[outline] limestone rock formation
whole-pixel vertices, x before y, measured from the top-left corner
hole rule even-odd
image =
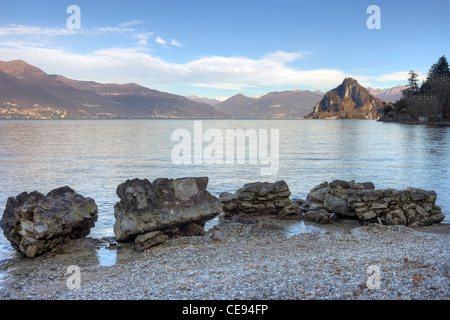
[[[342,217],[354,217],[363,220],[374,220],[390,225],[424,226],[442,221],[445,217],[441,212],[441,208],[435,204],[437,196],[435,192],[410,187],[405,190],[385,189],[376,189],[372,182],[361,183],[349,182],[339,180],[335,180],[330,183],[325,182],[312,189],[308,196],[307,201],[314,203],[322,203],[324,208],[330,213],[334,213]]]
[[[168,236],[181,235],[201,235],[204,224],[221,213],[222,209],[220,201],[206,190],[208,182],[208,177],[189,177],[175,179],[159,178],[152,182],[146,179],[137,179],[129,180],[119,185],[116,192],[121,200],[116,204],[114,213],[116,220],[114,226],[114,233],[118,241],[137,241],[139,250],[148,247],[145,243],[154,243],[148,240],[161,234],[151,234],[144,237],[136,237],[155,231],[160,231]],[[158,244],[168,237],[159,237]]]
[[[234,193],[223,192],[219,196],[226,217],[230,218],[236,215],[243,213],[250,215],[279,214],[285,207],[292,205],[289,197],[291,193],[288,186],[285,181],[281,180],[274,183],[260,182],[248,183]]]
[[[354,79],[350,78],[345,78],[343,83],[334,89],[329,91],[325,94],[320,102],[316,104],[312,113],[307,117],[315,119],[331,118],[350,119],[377,119],[378,114],[382,111],[383,104],[381,100],[372,96],[369,92]]]
[[[8,198],[5,210],[2,218],[0,222],[0,226],[3,230],[5,236],[14,248],[29,257],[34,257],[52,249],[70,239],[82,238],[88,235],[98,218],[98,208],[93,199],[84,197],[69,187],[66,186],[50,191],[46,196],[36,191],[30,193],[24,192],[15,197]]]

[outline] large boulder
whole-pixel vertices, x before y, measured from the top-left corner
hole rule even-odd
[[[36,191],[30,193],[24,192],[15,197],[9,197],[0,224],[5,236],[14,248],[29,257],[34,257],[52,249],[70,239],[82,238],[88,235],[98,218],[98,208],[94,200],[90,198],[86,198],[79,194],[69,187],[66,186],[50,191],[46,196]]]
[[[224,192],[219,195],[219,198],[222,203],[224,214],[228,218],[244,213],[250,215],[279,214],[285,216],[281,212],[285,208],[291,205],[290,197],[291,193],[286,182],[282,180],[280,180],[273,183],[263,182],[257,182],[245,184],[244,186],[233,193]]]
[[[208,177],[190,177],[186,178],[171,179],[161,178],[157,179],[152,183],[146,179],[138,179],[128,180],[118,186],[116,192],[120,199],[113,209],[116,220],[114,226],[114,233],[118,241],[134,241],[137,236],[147,234],[154,231],[159,231],[168,236],[187,234],[201,234],[198,228],[204,226],[206,222],[212,219],[222,212],[221,204],[217,197],[210,194],[206,189],[208,182]],[[147,247],[146,243],[155,243],[155,241],[147,241],[157,235],[158,244],[169,237],[163,237],[159,232],[137,238],[139,250],[143,250]]]
[[[441,208],[435,204],[437,196],[435,192],[416,188],[407,188],[406,190],[384,189],[376,189],[372,182],[356,183],[353,181],[348,182],[341,180],[335,180],[330,183],[325,182],[313,188],[309,194],[307,200],[316,203],[322,203],[324,208],[329,212],[342,217],[354,217],[363,220],[380,221],[386,224],[391,225],[423,226],[442,221],[445,217],[441,212]]]

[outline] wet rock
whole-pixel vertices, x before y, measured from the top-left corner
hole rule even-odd
[[[286,182],[282,180],[279,180],[274,183],[260,182],[248,183],[234,193],[223,192],[219,196],[225,216],[225,217],[229,218],[243,213],[249,215],[255,215],[278,214],[286,207],[291,206],[291,201],[289,197],[291,193]]]
[[[309,211],[304,214],[304,219],[310,221],[315,222],[321,224],[326,224],[330,223],[330,213],[329,213],[325,210],[320,210],[316,211]]]
[[[162,232],[160,231],[153,231],[147,233],[138,235],[135,239],[134,243],[134,247],[136,251],[141,252],[151,247],[164,242],[168,240],[170,238]]]
[[[327,194],[330,189],[328,185],[328,182],[324,182],[314,187],[309,193],[306,200],[310,202],[314,201],[323,203],[326,194]]]
[[[256,219],[255,219],[249,215],[243,213],[233,216],[231,220],[238,223],[245,224],[254,224],[257,222]]]
[[[355,214],[355,210],[348,205],[348,202],[346,198],[341,196],[336,196],[330,193],[327,193],[324,198],[324,202],[323,202],[325,209],[329,211],[330,212],[334,212],[343,216],[348,216],[353,217]]]
[[[278,214],[278,218],[283,219],[302,219],[303,217],[302,211],[300,208],[300,207],[299,203],[294,203],[290,205],[283,208]]]
[[[333,220],[338,220],[339,219],[339,215],[333,212],[330,214],[330,219]]]
[[[42,254],[64,243],[68,240],[86,237],[90,233],[90,229],[94,226],[98,218],[98,208],[93,199],[84,197],[67,186],[51,190],[46,196],[36,191],[30,193],[24,192],[15,197],[8,198],[5,210],[2,218],[0,222],[0,226],[3,230],[5,236],[14,248],[29,257],[34,257]]]
[[[118,186],[116,192],[121,201],[115,204],[114,213],[116,220],[114,226],[114,231],[117,241],[132,241],[139,235],[154,231],[160,231],[168,235],[199,233],[199,225],[202,229],[204,224],[221,213],[222,207],[218,198],[212,195],[206,190],[208,177],[190,177],[186,178],[173,179],[159,178],[152,183],[146,179],[138,179],[128,180]],[[197,225],[188,225],[196,222]]]
[[[325,182],[312,189],[308,196],[307,200],[312,201],[321,202],[326,210],[341,216],[354,217],[366,222],[369,221],[382,222],[389,225],[394,225],[421,226],[439,222],[443,220],[445,216],[441,213],[441,208],[435,205],[437,194],[433,191],[429,191],[417,188],[407,188],[406,190],[384,189],[376,189],[372,182],[357,183],[353,180],[349,182],[339,180],[335,180],[330,183]],[[301,205],[301,209],[308,209],[308,202]]]

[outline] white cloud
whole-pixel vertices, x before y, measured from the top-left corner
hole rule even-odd
[[[26,35],[51,36],[66,35],[77,33],[75,29],[59,28],[45,28],[33,26],[17,25],[12,24],[5,27],[0,27],[0,36],[17,35],[23,36]]]
[[[302,53],[279,51],[273,54],[269,54],[257,59],[238,56],[233,57],[215,56],[202,57],[185,63],[172,63],[152,55],[147,51],[136,48],[124,49],[114,48],[98,50],[87,54],[77,54],[61,49],[55,49],[27,46],[22,43],[0,42],[0,60],[8,60],[21,59],[42,69],[48,73],[54,73],[81,80],[92,80],[100,82],[112,82],[123,83],[134,82],[149,87],[179,85],[185,85],[232,90],[241,90],[263,86],[313,86],[319,89],[332,87],[340,84],[345,77],[350,76],[362,81],[367,80],[368,77],[347,74],[341,70],[329,69],[297,70],[286,65],[286,63],[302,57]],[[140,40],[147,41],[148,34]]]
[[[161,45],[164,45],[168,43],[160,37],[158,35],[155,40],[155,42]]]
[[[137,33],[133,36],[137,39],[138,39],[138,44],[144,45],[148,44],[148,40],[153,34],[152,32],[148,32],[146,33]]]
[[[213,98],[215,99],[222,102],[228,99],[230,97],[224,96],[221,96]]]
[[[132,26],[143,22],[136,20],[127,22],[122,23],[117,26],[111,27],[99,27],[75,29],[60,28],[58,27],[46,28],[33,26],[17,25],[12,24],[4,27],[0,27],[0,36],[3,36],[3,41],[7,41],[11,39],[15,41],[20,37],[21,41],[30,43],[32,47],[31,41],[36,41],[37,38],[42,42],[50,41],[53,37],[79,34],[87,36],[111,34],[121,34],[131,38],[137,39],[139,45],[144,45],[148,44],[148,39],[154,34],[151,32],[143,32],[135,30]]]
[[[140,20],[130,20],[132,21],[125,22],[118,25],[119,28],[125,28],[141,24],[145,23],[144,22]]]
[[[310,54],[306,52],[290,52],[280,51],[280,50],[275,52],[267,54],[263,58],[268,60],[271,61],[275,61],[281,63],[285,63],[290,62],[296,60],[300,58],[304,58],[306,54]]]
[[[174,39],[173,40],[172,38],[170,43],[174,46],[181,47],[183,47],[183,45],[181,43]]]
[[[377,81],[384,82],[394,82],[394,81],[398,82],[402,82],[406,81],[409,77],[409,71],[400,71],[402,72],[398,72],[387,74],[381,75],[377,77],[376,78]],[[427,75],[420,73],[418,73],[418,78],[421,82],[422,81],[426,80],[427,76]]]
[[[219,83],[193,83],[191,84],[192,86],[210,88],[220,89],[233,90],[238,90],[236,91],[242,90],[248,88],[252,88],[257,86],[241,83],[225,83],[221,82]]]

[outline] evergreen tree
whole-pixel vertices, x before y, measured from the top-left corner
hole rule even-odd
[[[405,95],[409,95],[417,93],[419,89],[418,80],[418,74],[412,70],[410,70],[409,73],[408,83],[407,87],[408,88],[403,91],[407,94]]]
[[[427,79],[429,80],[436,79],[440,79],[444,77],[449,77],[450,75],[450,71],[448,62],[444,55],[438,60],[438,62],[434,64],[433,64],[428,73],[428,75]]]

